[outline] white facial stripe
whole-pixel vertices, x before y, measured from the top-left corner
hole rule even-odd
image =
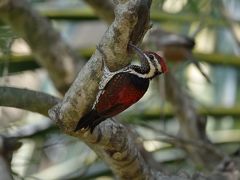
[[[150,60],[150,58],[146,55],[144,53],[146,60],[147,58],[147,60],[149,64],[150,69],[148,73],[146,74],[142,74],[135,71],[131,69],[130,69],[125,72],[128,72],[132,74],[136,75],[141,78],[150,78],[154,76],[156,71],[156,69],[154,65]]]
[[[158,72],[162,72],[162,68],[161,65],[155,57],[154,55],[154,61],[157,66],[157,68]]]
[[[154,76],[156,69],[154,65],[151,61],[149,57],[147,55],[146,57],[146,53],[145,56],[149,64],[150,68],[149,72],[146,74],[145,75],[146,78],[150,78]]]

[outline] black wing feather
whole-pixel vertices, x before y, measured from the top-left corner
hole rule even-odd
[[[90,128],[92,133],[93,130],[96,126],[97,125],[102,121],[102,119],[96,110],[92,110],[89,112],[84,116],[80,119],[74,131],[77,131],[81,129],[88,129]],[[94,122],[96,121],[101,121],[98,123]]]

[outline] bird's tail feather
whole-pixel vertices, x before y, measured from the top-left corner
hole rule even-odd
[[[74,131],[77,131],[81,129],[88,129],[90,128],[91,133],[92,133],[95,127],[102,121],[103,121],[103,117],[102,119],[101,117],[96,110],[92,110],[80,119]]]

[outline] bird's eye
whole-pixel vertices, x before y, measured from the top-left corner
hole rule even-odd
[[[154,60],[154,57],[151,53],[149,56],[150,60]]]

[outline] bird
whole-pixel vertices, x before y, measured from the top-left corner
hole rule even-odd
[[[194,38],[186,36],[187,35],[172,33],[174,32],[170,32],[160,29],[162,28],[158,28],[151,30],[148,36],[148,41],[156,45],[157,48],[160,49],[163,56],[167,61],[169,61],[177,63],[183,62],[185,60],[190,60],[196,67],[206,80],[207,82],[211,84],[211,81],[207,74],[204,71],[201,65],[198,60],[196,60],[193,56],[192,51],[196,43],[195,42]]]
[[[87,113],[78,121],[75,131],[82,129],[90,129],[91,134],[95,127],[103,121],[116,115],[122,112],[141,99],[146,92],[149,86],[150,80],[159,75],[167,72],[167,66],[163,57],[154,52],[148,51],[143,51],[139,48],[133,44],[129,44],[129,48],[130,48],[136,52],[140,60],[140,65],[135,65],[131,64],[119,70],[112,73],[104,63],[104,71],[102,79],[99,84],[99,91],[96,97],[96,99],[91,110]]]
[[[195,45],[195,41],[193,38],[180,34],[178,34],[166,31],[159,28],[158,28],[151,30],[148,36],[148,40],[152,43],[154,43],[162,52],[165,58],[170,61],[177,62],[187,59],[189,57],[187,57],[190,51],[191,52]]]

